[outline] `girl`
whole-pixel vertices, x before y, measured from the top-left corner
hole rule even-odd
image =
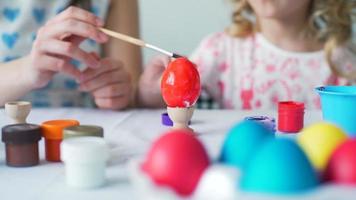
[[[127,107],[132,100],[140,70],[140,51],[137,47],[115,40],[109,41],[108,36],[99,31],[98,27],[104,26],[110,29],[138,37],[138,17],[136,0],[60,0],[56,1],[42,0],[2,0],[0,4],[0,62],[0,73],[2,77],[0,84],[0,107],[7,101],[19,99],[28,94],[24,99],[32,102],[34,106],[78,106],[91,105],[92,99],[99,108],[118,109]]]
[[[278,101],[294,100],[304,102],[308,108],[319,108],[319,100],[314,91],[315,86],[345,84],[347,79],[351,81],[356,75],[355,46],[351,43],[352,35],[352,13],[356,7],[355,1],[343,0],[301,0],[297,1],[291,0],[232,0],[235,10],[233,17],[233,24],[225,31],[210,35],[204,39],[191,57],[192,61],[196,63],[200,73],[203,89],[223,108],[248,109],[270,109],[276,106]],[[161,57],[153,60],[148,66],[141,78],[139,98],[142,104],[150,106],[160,106],[164,105],[162,100],[159,96],[159,76],[169,60]],[[145,88],[157,88],[149,91]]]

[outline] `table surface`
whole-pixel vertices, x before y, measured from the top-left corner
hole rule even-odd
[[[153,140],[169,129],[161,124],[161,114],[165,110],[134,110],[117,112],[100,110],[74,108],[70,109],[59,108],[61,109],[33,109],[27,121],[31,123],[39,124],[45,121],[55,119],[77,119],[83,124],[99,125],[103,127],[105,132],[105,138],[110,145],[112,156],[108,164],[107,171],[108,180],[106,185],[100,188],[92,190],[78,190],[66,186],[64,168],[62,163],[52,163],[44,161],[44,149],[43,138],[40,142],[40,165],[34,167],[24,168],[14,168],[5,166],[5,159],[4,144],[0,143],[0,199],[27,199],[31,200],[54,199],[88,199],[137,199],[136,191],[129,182],[127,163],[131,158],[144,156]],[[198,137],[205,145],[211,158],[216,159],[226,133],[233,125],[247,116],[262,115],[275,117],[276,113],[269,111],[244,112],[240,111],[216,110],[211,111],[207,110],[196,110],[194,114],[191,127],[198,133]],[[337,191],[340,198],[349,199],[350,195],[356,196],[356,188],[333,187],[332,191]],[[320,111],[307,111],[305,117],[306,124],[322,120]],[[5,115],[4,110],[0,110],[0,127],[7,124],[11,121]],[[322,196],[328,197],[332,198],[326,194]]]

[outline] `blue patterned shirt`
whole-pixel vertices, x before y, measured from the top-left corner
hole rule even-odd
[[[31,50],[33,42],[36,37],[36,33],[39,28],[44,25],[46,21],[52,18],[67,7],[69,0],[0,0],[0,62],[8,62],[29,54]],[[33,91],[24,97],[23,100],[31,101],[34,107],[55,107],[94,106],[91,96],[87,93],[81,92],[77,90],[77,83],[71,78],[63,74],[57,74],[54,78],[45,88]],[[105,20],[110,0],[91,0],[91,12]],[[84,50],[90,52],[97,52],[100,56],[101,49],[98,44],[91,40],[86,40],[80,45]],[[72,59],[72,63],[81,70],[85,67],[78,61]]]

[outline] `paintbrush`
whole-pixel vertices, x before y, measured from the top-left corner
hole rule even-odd
[[[158,47],[154,45],[150,44],[147,43],[142,40],[120,33],[116,32],[103,28],[99,28],[99,30],[112,37],[137,45],[142,47],[146,47],[154,50],[169,56],[173,58],[176,58],[183,57],[175,53],[173,53]]]

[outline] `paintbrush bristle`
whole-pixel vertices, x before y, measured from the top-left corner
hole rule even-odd
[[[179,58],[184,57],[180,55],[175,53],[172,53],[172,57],[175,58]]]

